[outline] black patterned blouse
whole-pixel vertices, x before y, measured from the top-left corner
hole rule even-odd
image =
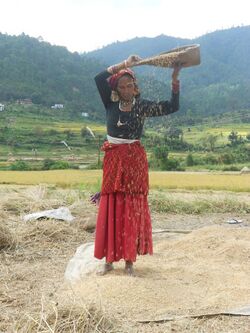
[[[144,99],[137,97],[131,111],[127,112],[121,111],[119,108],[119,102],[112,102],[110,98],[111,94],[111,89],[107,80],[112,75],[107,71],[103,71],[94,78],[101,98],[106,110],[107,128],[107,134],[115,138],[130,139],[140,139],[142,133],[144,122],[146,117],[154,117],[167,115],[178,111],[179,107],[179,83],[172,85],[172,91],[171,100],[157,102]]]

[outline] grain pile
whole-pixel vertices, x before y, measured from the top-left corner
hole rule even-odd
[[[136,266],[137,278],[124,277],[122,264],[117,264],[114,271],[103,277],[88,278],[80,285],[76,287],[82,298],[93,302],[93,296],[106,307],[119,316],[129,320],[158,319],[165,315],[187,315],[223,311],[245,305],[250,303],[250,267],[249,263],[250,255],[250,230],[246,228],[237,228],[229,226],[213,226],[203,228],[177,239],[169,240],[161,240],[155,244],[155,254],[151,257],[139,257]]]

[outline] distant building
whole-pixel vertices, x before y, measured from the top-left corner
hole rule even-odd
[[[64,107],[64,105],[62,104],[55,104],[50,107],[53,109],[63,109]]]
[[[19,99],[15,102],[18,104],[25,105],[31,105],[32,104],[32,100],[28,98],[26,99]]]
[[[5,108],[4,104],[0,104],[0,111],[4,111],[4,106]]]
[[[80,114],[84,117],[88,117],[90,115],[88,113],[84,112],[83,112]]]

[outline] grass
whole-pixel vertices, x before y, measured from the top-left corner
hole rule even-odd
[[[190,131],[189,132],[188,128],[183,128],[183,134],[184,140],[188,142],[189,143],[195,144],[200,143],[200,140],[205,136],[209,134],[215,135],[218,136],[218,140],[216,144],[217,145],[227,144],[229,143],[228,138],[229,134],[233,131],[238,133],[238,135],[240,135],[245,138],[248,133],[250,133],[250,124],[241,124],[243,123],[236,124],[232,123],[232,124],[228,123],[230,124],[223,124],[222,126],[218,127],[206,125],[194,126],[192,126]]]
[[[221,190],[239,192],[250,192],[250,174],[228,173],[186,172],[175,172],[153,171],[149,173],[150,183],[150,187],[153,189],[176,189],[199,190],[199,189],[214,190],[220,191]],[[64,187],[81,187],[85,189],[89,188],[95,190],[100,189],[102,174],[102,170],[51,170],[49,171],[0,171],[0,184],[12,184],[27,185],[48,184],[52,184]]]
[[[232,192],[230,193],[221,193],[217,194],[211,191],[197,191],[195,195],[190,192],[183,193],[185,192],[160,191],[154,190],[150,192],[149,199],[150,207],[153,212],[163,213],[184,214],[224,213],[232,213],[243,214],[250,213],[250,201],[246,199],[244,195],[240,196],[237,194]]]
[[[205,172],[190,172],[192,173],[184,172],[162,172],[150,172],[150,183],[152,188],[158,188],[181,189],[196,190],[200,189],[215,190],[222,190],[240,192],[250,192],[250,174],[228,173],[229,174],[217,173],[212,174]]]

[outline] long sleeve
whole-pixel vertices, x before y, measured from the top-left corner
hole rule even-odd
[[[153,102],[153,101],[144,100],[142,107],[142,111],[144,116],[147,117],[154,117],[167,115],[175,112],[179,110],[179,81],[178,83],[172,84],[172,92],[171,99],[168,101]]]
[[[100,96],[105,107],[105,109],[110,102],[111,90],[111,89],[107,81],[108,77],[112,76],[111,75],[108,71],[104,71],[96,75],[95,80]]]

